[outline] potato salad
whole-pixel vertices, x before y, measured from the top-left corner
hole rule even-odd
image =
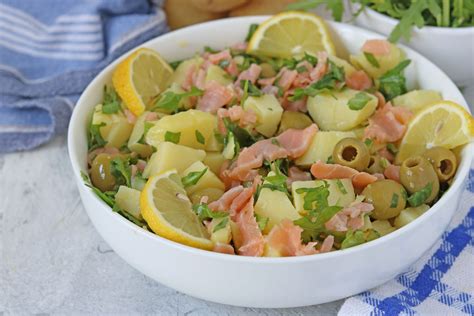
[[[460,106],[444,99],[436,90],[408,90],[404,71],[412,66],[402,49],[383,39],[373,39],[360,44],[360,51],[344,58],[338,55],[323,21],[314,15],[299,13],[283,13],[260,25],[251,25],[247,37],[227,48],[208,47],[184,60],[166,60],[153,49],[140,47],[118,63],[110,85],[105,87],[102,102],[94,106],[88,131],[88,174],[83,174],[84,181],[111,209],[140,227],[164,238],[189,246],[232,255],[278,257],[319,254],[354,247],[390,233],[423,215],[449,188],[458,167],[460,148],[473,139],[474,125],[472,116]],[[319,32],[309,46],[295,45],[301,40],[289,25],[299,18]],[[290,41],[276,36],[271,28],[275,26],[288,28],[287,33],[294,38],[293,49],[284,48]]]

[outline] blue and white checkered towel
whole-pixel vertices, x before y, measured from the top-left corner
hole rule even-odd
[[[68,0],[0,0],[0,152],[8,152],[33,148],[47,141],[54,135],[66,130],[73,105],[82,91],[100,70],[114,59],[135,46],[166,31],[167,27],[164,14],[160,8],[161,0],[90,0],[86,1]]]
[[[339,312],[339,316],[368,315],[441,315],[445,316],[452,315],[474,315],[474,169],[471,169],[466,189],[461,198],[459,209],[441,240],[408,271],[402,274],[395,279],[377,288],[347,299]]]

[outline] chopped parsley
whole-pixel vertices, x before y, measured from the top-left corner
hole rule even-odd
[[[268,223],[269,219],[268,217],[264,217],[258,214],[255,214],[256,220],[259,228],[262,232],[264,230]]]
[[[416,207],[421,205],[425,203],[427,199],[431,196],[432,192],[432,182],[430,182],[424,187],[420,190],[414,193],[408,198],[407,199],[408,203],[413,207]]]
[[[341,245],[341,249],[345,249],[359,245],[372,240],[376,239],[380,237],[380,235],[376,230],[372,229],[368,229],[364,231],[360,230],[351,231],[351,230],[347,232],[346,236]]]
[[[164,137],[165,141],[171,142],[177,144],[178,144],[180,140],[181,132],[177,132],[175,133],[170,131],[166,131],[165,135]]]
[[[406,83],[406,79],[402,72],[411,62],[411,60],[405,60],[401,62],[396,66],[388,71],[379,78],[380,88],[381,92],[387,100],[390,100],[397,96],[398,96],[407,92]]]
[[[100,128],[106,125],[103,121],[101,124],[92,124],[92,120],[88,131],[88,146],[89,150],[91,150],[105,146],[108,143],[103,138],[100,133]]]
[[[348,101],[348,107],[352,110],[362,110],[371,99],[371,98],[368,94],[363,92],[360,92],[358,93]]]
[[[364,140],[364,144],[370,149],[371,148],[373,144],[373,140],[369,138],[367,138]]]
[[[394,144],[390,143],[389,142],[386,146],[387,149],[391,154],[396,155],[398,153],[398,149],[397,148]]]
[[[337,179],[336,182],[336,184],[340,192],[344,194],[347,194],[347,191],[342,182],[340,179]]]
[[[128,187],[131,187],[131,178],[130,163],[129,159],[124,159],[123,161],[120,157],[116,157],[111,160],[111,172],[112,174],[119,183],[120,184],[124,184]]]
[[[229,222],[229,216],[226,216],[221,219],[218,219],[219,221],[214,227],[212,232],[216,232],[226,227]]]
[[[209,208],[207,204],[201,203],[200,204],[196,204],[192,207],[194,212],[198,215],[198,217],[201,221],[208,220],[215,218],[221,218],[225,217],[229,215],[227,212],[219,211],[213,211]]]
[[[205,139],[201,132],[199,130],[195,130],[195,135],[196,139],[199,143],[204,145],[205,143]]]
[[[245,42],[249,42],[251,38],[257,29],[259,25],[260,24],[256,24],[254,23],[250,25],[247,35],[245,39]]]
[[[191,172],[181,179],[181,181],[185,189],[186,188],[190,186],[195,185],[196,185],[198,181],[202,178],[203,175],[207,172],[208,168],[205,168],[201,171]]]
[[[390,208],[396,208],[398,204],[399,199],[399,195],[395,193],[394,192],[391,199]]]
[[[154,106],[153,110],[160,109],[168,111],[174,113],[178,111],[181,102],[184,98],[194,96],[199,96],[203,95],[204,91],[197,88],[197,87],[193,86],[189,92],[177,93],[170,91],[166,92],[160,96]]]
[[[363,53],[367,61],[373,66],[377,68],[380,68],[380,64],[379,63],[372,53],[366,52]]]

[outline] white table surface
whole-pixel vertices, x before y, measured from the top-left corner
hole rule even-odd
[[[75,185],[67,153],[65,136],[60,136],[51,143],[29,152],[0,155],[0,314],[133,314],[184,315],[335,315],[343,301],[307,307],[290,309],[263,309],[241,308],[216,304],[193,298],[161,285],[135,270],[114,253],[94,229],[83,208]],[[474,101],[474,88],[463,91],[472,107]]]

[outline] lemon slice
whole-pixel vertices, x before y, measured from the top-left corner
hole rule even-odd
[[[400,163],[408,157],[421,154],[426,150],[435,146],[439,146],[451,149],[466,144],[474,139],[474,118],[464,108],[457,104],[449,101],[441,101],[428,106],[416,114],[409,123],[407,130],[399,148],[399,152],[396,158],[396,162]]]
[[[140,202],[141,214],[153,232],[165,238],[190,246],[208,250],[212,249],[213,244],[210,240],[209,234],[197,216],[192,210],[192,205],[181,183],[181,180],[176,170],[170,170],[160,175],[154,176],[149,179],[140,196]]]
[[[325,22],[319,17],[313,14],[294,11],[288,11],[276,15],[261,24],[257,29],[251,38],[248,45],[247,53],[272,57],[286,58],[303,56],[305,52],[315,55],[318,51],[327,51],[331,56],[336,54],[333,42]]]
[[[152,100],[164,90],[167,88],[170,78],[173,73],[173,69],[162,58],[156,51],[146,48],[139,48],[118,65],[113,74],[112,80],[114,88],[130,111],[137,116],[143,113]]]

